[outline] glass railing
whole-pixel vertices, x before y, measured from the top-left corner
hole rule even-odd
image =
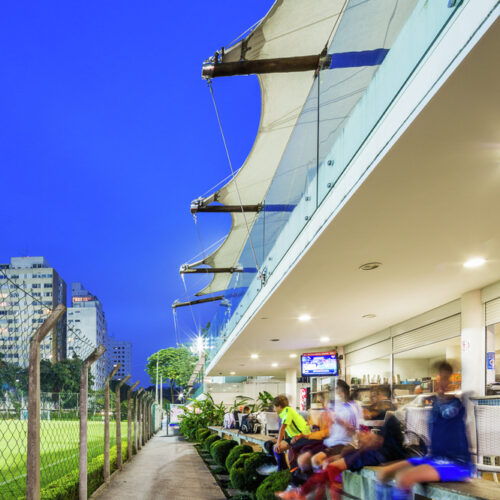
[[[209,362],[238,325],[245,313],[264,287],[262,277],[268,279],[294,242],[314,216],[317,209],[329,194],[371,134],[456,12],[467,3],[447,0],[398,0],[382,3],[376,0],[350,0],[328,50],[329,54],[352,52],[361,53],[369,58],[375,53],[380,57],[376,64],[357,66],[346,65],[321,71],[314,81],[308,98],[302,110],[266,197],[264,207],[253,227],[239,262],[242,267],[255,267],[252,244],[259,262],[260,275],[235,273],[212,322],[209,334],[217,338],[217,347],[211,351]],[[294,206],[293,211],[267,211],[265,206]]]

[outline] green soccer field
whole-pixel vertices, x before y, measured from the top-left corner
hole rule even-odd
[[[79,420],[51,421],[41,421],[41,473],[41,484],[42,488],[63,475],[78,468],[79,434]],[[27,422],[18,420],[0,420],[0,499],[16,499],[25,495],[26,467]],[[104,423],[100,421],[88,421],[88,461],[104,452]],[[116,442],[116,422],[110,422],[110,447],[114,446]],[[121,422],[122,442],[127,443],[127,422]]]

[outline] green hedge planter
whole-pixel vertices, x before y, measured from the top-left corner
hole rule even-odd
[[[261,484],[258,488],[256,494],[257,500],[276,500],[276,492],[284,491],[290,483],[291,479],[291,475],[288,469],[282,471],[276,472],[268,476]]]
[[[226,469],[230,472],[233,465],[240,456],[244,454],[252,453],[253,450],[251,446],[245,444],[241,444],[236,446],[231,449],[229,454],[225,461],[225,465]]]
[[[233,488],[243,491],[251,492],[255,492],[265,478],[256,471],[261,465],[273,463],[272,458],[263,453],[252,452],[254,453],[242,454],[240,456],[233,465],[230,471],[230,480]]]
[[[76,469],[53,482],[41,490],[40,495],[40,500],[78,500],[79,496],[79,470]],[[89,495],[99,488],[104,481],[104,455],[99,455],[88,463],[88,493]],[[115,446],[110,449],[110,465],[112,473],[117,467],[117,451]],[[122,456],[126,461],[127,451],[127,442],[122,442]]]
[[[228,456],[230,452],[237,444],[234,440],[221,439],[212,444],[210,451],[212,458],[215,460],[216,464],[224,468],[225,470],[225,463]]]
[[[246,491],[246,483],[245,478],[244,463],[247,458],[252,454],[250,453],[243,453],[234,463],[230,471],[230,481],[233,488],[242,491]]]
[[[207,437],[211,434],[210,430],[205,428],[201,428],[196,431],[196,440],[199,442],[201,442]]]
[[[206,451],[210,452],[210,446],[216,441],[221,439],[218,435],[214,434],[212,434],[204,440],[203,445]]]

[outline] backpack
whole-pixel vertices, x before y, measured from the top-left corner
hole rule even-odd
[[[224,415],[223,424],[223,428],[228,429],[234,429],[235,427],[235,418],[233,413],[229,412]]]
[[[243,416],[240,429],[242,433],[249,434],[260,434],[262,427],[256,415],[249,414]]]

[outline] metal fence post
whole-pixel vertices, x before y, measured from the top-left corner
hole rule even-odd
[[[141,400],[140,395],[144,389],[140,388],[134,395],[134,438],[135,448],[134,452],[137,453],[140,448],[139,440],[140,426],[140,408]],[[139,428],[138,425],[138,418],[139,420]]]
[[[157,403],[153,401],[151,404],[150,417],[151,418],[150,423],[150,437],[152,438],[154,434],[155,414],[155,408],[157,404]]]
[[[127,460],[131,460],[133,452],[132,447],[132,415],[131,400],[132,394],[134,390],[138,385],[141,381],[137,381],[134,385],[132,385],[128,392],[127,397]]]
[[[107,377],[105,381],[105,385],[104,416],[104,481],[109,483],[110,473],[110,440],[109,417],[109,400],[110,382],[122,364],[118,363],[113,369]]]
[[[29,363],[28,408],[27,441],[27,463],[26,492],[27,500],[38,500],[40,497],[40,344],[47,335],[57,323],[66,310],[66,308],[63,304],[59,304],[47,318],[35,334],[30,338]]]
[[[122,454],[121,431],[121,407],[120,409],[121,400],[120,395],[121,387],[130,379],[131,375],[129,374],[121,380],[117,385],[116,390],[116,414],[115,418],[116,422],[116,438],[117,460],[117,469],[121,471],[122,465]]]
[[[147,419],[146,406],[149,395],[149,394],[146,393],[142,399],[142,426],[141,430],[142,438],[142,445],[143,447],[146,443],[146,421]]]
[[[150,437],[150,430],[151,416],[151,412],[152,396],[149,396],[148,400],[146,404],[146,413],[147,417],[146,422],[146,440],[149,441]]]
[[[80,430],[79,453],[79,496],[80,500],[87,500],[87,463],[88,459],[87,454],[87,435],[88,413],[88,371],[91,365],[104,354],[106,350],[105,346],[100,344],[83,362],[80,380]]]

